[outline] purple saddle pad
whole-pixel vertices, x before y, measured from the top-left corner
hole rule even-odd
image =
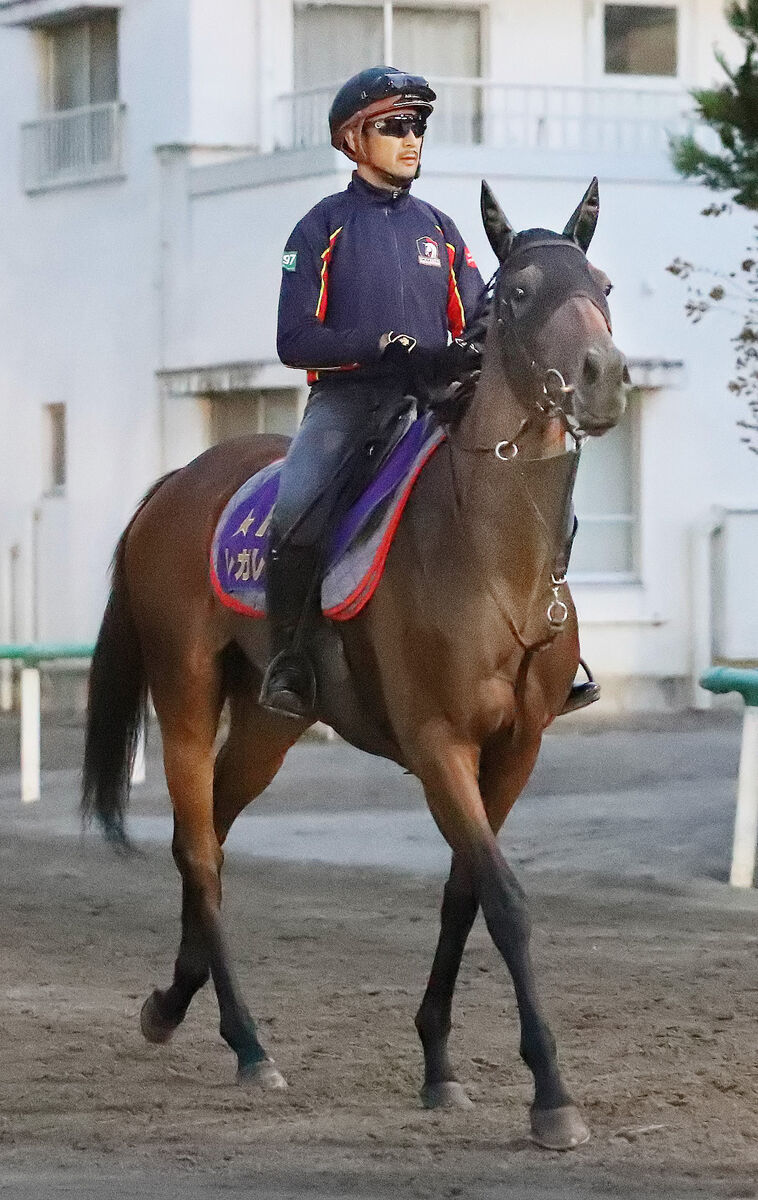
[[[429,413],[414,421],[365,490],[332,533],[322,583],[322,611],[333,620],[347,620],[361,610],[378,584],[394,532],[419,472],[446,435]],[[210,571],[214,591],[225,605],[249,616],[264,617],[266,610],[266,568],[271,520],[278,491],[281,460],[277,460],[264,468],[239,488],[229,500],[216,526],[211,548]]]

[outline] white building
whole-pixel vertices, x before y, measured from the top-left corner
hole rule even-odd
[[[439,94],[416,190],[453,215],[486,275],[494,264],[478,218],[479,183],[486,176],[515,226],[562,226],[593,173],[601,179],[601,215],[591,257],[612,276],[616,341],[628,354],[636,390],[625,425],[587,449],[577,494],[581,529],[571,570],[585,654],[621,704],[686,704],[694,694],[692,679],[712,652],[734,658],[758,658],[756,518],[730,514],[711,537],[714,509],[758,509],[758,462],[738,441],[741,404],[726,390],[732,364],[729,323],[717,316],[694,328],[683,319],[684,287],[664,271],[675,255],[718,266],[737,263],[750,233],[743,216],[703,219],[704,192],[677,179],[668,163],[666,131],[683,127],[690,106],[687,89],[715,78],[714,43],[733,51],[720,0],[669,0],[659,5],[578,0],[482,0],[340,0],[0,0],[0,436],[4,452],[0,486],[0,639],[90,640],[96,632],[106,595],[108,562],[118,534],[150,481],[213,442],[241,430],[291,430],[305,400],[305,379],[276,360],[275,323],[281,252],[290,229],[314,202],[348,182],[350,164],[328,146],[325,115],[337,83],[363,66],[383,61],[429,75]]]

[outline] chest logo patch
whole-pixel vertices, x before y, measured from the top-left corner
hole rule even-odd
[[[428,236],[424,236],[417,239],[416,243],[418,252],[418,260],[420,264],[435,266],[441,268],[442,264],[440,256],[439,245],[434,239]]]

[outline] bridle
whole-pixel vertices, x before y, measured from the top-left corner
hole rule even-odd
[[[517,398],[526,405],[526,413],[514,435],[485,446],[464,444],[452,428],[447,431],[451,449],[470,454],[493,454],[501,463],[514,463],[520,452],[520,442],[528,430],[557,418],[574,446],[565,452],[569,464],[562,507],[564,529],[568,528],[572,495],[582,447],[587,435],[581,428],[569,403],[577,388],[567,383],[558,368],[541,365],[518,326],[520,322],[514,315],[504,285],[516,259],[533,250],[565,248],[579,253],[587,263],[583,250],[573,241],[560,237],[531,239],[506,258],[489,282],[488,289],[494,309],[491,328],[497,332],[497,350],[506,375]],[[489,590],[513,634],[527,656],[550,645],[567,621],[569,610],[559,591],[564,586],[573,534],[569,535],[557,549],[550,573],[550,597],[545,614],[548,628],[547,635],[537,642],[527,645],[511,614],[487,584]],[[600,312],[610,333],[610,314],[605,294],[586,269],[581,287],[548,288],[549,303],[539,308],[540,319],[543,323],[568,299],[579,296],[587,298]],[[475,543],[467,529],[452,452],[449,456],[456,516],[463,525],[475,559]],[[524,479],[524,491],[539,523],[547,531],[547,524]],[[488,575],[481,563],[476,563],[486,583]]]
[[[561,372],[555,367],[540,364],[519,327],[524,321],[514,316],[506,292],[507,276],[513,273],[514,261],[535,250],[558,249],[579,253],[586,264],[585,252],[569,238],[542,238],[530,240],[509,255],[490,279],[487,286],[495,312],[493,318],[498,334],[498,346],[501,360],[518,398],[526,401],[527,413],[515,434],[490,446],[466,446],[452,436],[451,441],[457,448],[470,453],[494,453],[502,462],[511,461],[520,451],[519,441],[533,426],[558,418],[578,453],[587,437],[569,404],[576,391],[575,385],[567,384]],[[587,272],[579,287],[564,287],[554,290],[547,305],[539,307],[542,324],[569,298],[585,297],[599,310],[610,333],[611,321],[606,295]]]

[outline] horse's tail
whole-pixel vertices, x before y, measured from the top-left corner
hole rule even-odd
[[[111,590],[99,632],[90,669],[83,769],[81,810],[85,823],[97,817],[107,838],[123,847],[127,845],[124,820],[139,737],[146,716],[148,695],[147,682],[137,628],[130,608],[126,577],[126,542],[135,519],[169,476],[168,473],[155,483],[142,500],[118,542],[111,565]]]

